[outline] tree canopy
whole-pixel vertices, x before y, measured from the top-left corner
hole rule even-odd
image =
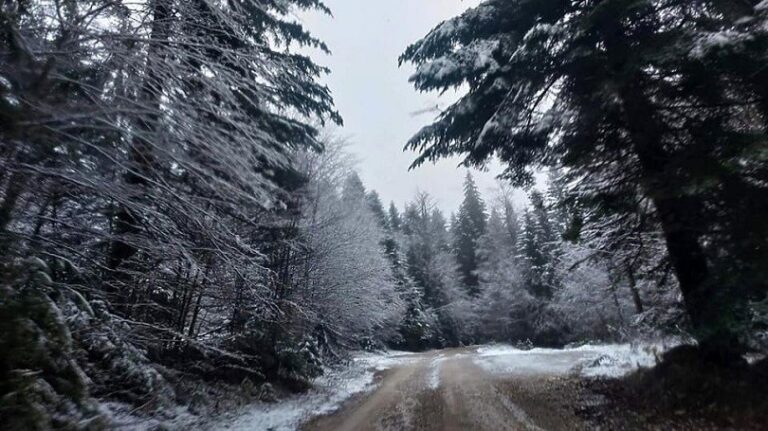
[[[658,223],[689,313],[701,340],[728,344],[735,343],[733,334],[742,333],[749,321],[748,302],[766,295],[767,200],[755,196],[766,196],[766,124],[768,100],[765,60],[768,47],[768,8],[764,2],[648,0],[641,1],[491,0],[441,24],[405,51],[400,60],[417,65],[411,81],[421,91],[467,86],[468,92],[410,140],[408,147],[422,152],[414,164],[460,154],[467,165],[481,165],[495,155],[507,166],[504,176],[519,185],[531,184],[535,170],[548,166],[565,170],[571,191],[596,221],[617,215],[611,228],[631,233]]]

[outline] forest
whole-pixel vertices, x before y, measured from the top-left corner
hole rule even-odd
[[[364,184],[341,128],[344,122],[322,77],[333,71],[315,63],[305,50],[332,51],[294,16],[303,11],[332,12],[321,0],[9,0],[0,2],[0,428],[11,430],[101,430],[115,427],[108,405],[127,405],[133,414],[149,416],[183,406],[207,416],[229,409],[232,390],[263,401],[309,390],[330,367],[345,363],[352,352],[425,351],[498,343],[525,350],[676,337],[690,347],[677,353],[713,375],[735,373],[746,381],[768,382],[768,365],[763,359],[758,380],[743,357],[768,353],[768,0],[486,0],[430,30],[402,51],[400,67],[413,67],[412,87],[423,92],[457,91],[462,95],[407,142],[394,144],[419,154],[412,167],[458,156],[464,185],[461,206],[446,214],[429,193],[419,192],[406,203],[389,202]],[[471,173],[495,160],[503,165],[495,193],[481,191]],[[512,195],[525,192],[524,205]]]

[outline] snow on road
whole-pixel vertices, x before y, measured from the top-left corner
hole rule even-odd
[[[437,389],[440,384],[440,372],[441,364],[445,359],[446,355],[440,355],[433,359],[431,363],[430,368],[428,379],[428,385],[429,389]]]
[[[538,348],[523,350],[503,345],[479,347],[474,362],[488,372],[499,374],[545,375],[560,375],[574,373],[590,377],[604,376],[609,377],[621,377],[641,367],[650,367],[656,364],[657,355],[669,348],[663,344],[650,344],[639,346],[623,344],[619,345],[588,345],[567,349],[554,349]]]
[[[340,407],[343,402],[355,395],[375,389],[373,373],[407,363],[412,359],[410,353],[388,352],[382,354],[362,353],[355,356],[347,369],[328,369],[325,375],[315,380],[313,388],[308,393],[292,397],[275,404],[256,403],[238,417],[226,423],[214,425],[216,430],[225,429],[236,431],[258,431],[262,430],[279,431],[288,431],[297,429],[301,422],[311,417],[332,413]]]
[[[379,429],[372,425],[384,421],[397,428],[431,429],[440,429],[447,415],[455,414],[449,421],[460,420],[479,429],[507,429],[498,424],[516,424],[518,429],[538,430],[536,422],[542,420],[542,413],[535,411],[536,421],[529,417],[529,407],[521,408],[505,386],[505,382],[516,381],[513,387],[525,392],[526,396],[543,397],[549,390],[539,384],[551,376],[622,376],[640,367],[654,366],[658,354],[669,347],[662,344],[635,346],[628,345],[588,345],[562,350],[538,348],[525,350],[503,345],[496,345],[414,354],[394,353],[357,355],[347,369],[331,371],[317,381],[310,393],[293,397],[276,404],[257,404],[249,408],[245,413],[225,424],[219,423],[216,428],[240,431],[272,430],[279,431],[302,428],[316,430],[350,430]],[[391,369],[381,382],[374,384],[374,372]],[[355,395],[368,392],[372,393],[353,402],[344,403]],[[563,423],[568,423],[568,412],[561,414]]]

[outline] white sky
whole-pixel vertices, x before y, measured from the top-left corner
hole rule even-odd
[[[436,113],[417,115],[413,113],[438,105],[445,107],[450,101],[451,95],[440,101],[437,94],[418,94],[408,81],[412,68],[408,65],[399,68],[396,60],[408,45],[418,40],[439,23],[460,13],[467,8],[478,4],[480,0],[325,0],[334,13],[333,18],[317,13],[305,15],[300,18],[309,31],[327,43],[333,54],[329,56],[313,54],[317,62],[332,69],[332,74],[323,79],[332,90],[337,107],[344,119],[346,125],[337,134],[350,139],[350,150],[358,159],[358,170],[367,188],[378,191],[386,206],[391,200],[401,207],[405,202],[410,201],[418,190],[429,192],[447,215],[458,208],[462,198],[462,185],[466,169],[457,167],[459,160],[445,160],[433,165],[425,165],[409,173],[408,169],[416,154],[401,151],[408,139],[423,126],[431,122]],[[488,198],[497,188],[495,177],[502,169],[495,164],[488,172],[472,171],[480,189]]]

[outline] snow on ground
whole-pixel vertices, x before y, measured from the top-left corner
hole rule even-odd
[[[575,348],[563,349],[554,349],[536,348],[529,350],[521,350],[510,346],[500,345],[482,347],[478,349],[474,362],[489,372],[499,374],[562,375],[574,373],[590,377],[602,376],[611,377],[621,377],[641,367],[653,367],[657,361],[657,356],[675,344],[651,343],[643,345],[622,344],[618,345],[586,345]]]
[[[437,389],[440,385],[440,368],[441,364],[445,359],[445,355],[441,354],[432,360],[428,376],[428,380],[427,385],[429,389],[433,390]]]
[[[99,406],[99,411],[111,421],[111,426],[120,431],[145,431],[161,429],[195,429],[200,427],[200,418],[192,414],[185,408],[181,406],[171,410],[165,410],[155,417],[144,417],[137,414],[135,408],[129,404],[117,402],[102,402]]]
[[[658,363],[658,358],[667,348],[657,345],[652,345],[634,346],[627,344],[621,345],[613,345],[591,346],[598,356],[589,360],[581,365],[578,370],[582,375],[590,377],[604,376],[605,377],[620,377],[630,373],[640,368],[649,368],[654,366]]]
[[[412,359],[411,354],[399,352],[388,352],[383,354],[362,353],[353,357],[352,364],[348,367],[327,370],[325,375],[317,379],[309,392],[286,399],[274,404],[256,403],[231,421],[216,424],[215,430],[225,429],[237,431],[271,430],[276,431],[296,430],[301,422],[310,417],[332,413],[340,407],[344,401],[357,394],[373,390],[375,386],[373,381],[375,372],[408,362]]]

